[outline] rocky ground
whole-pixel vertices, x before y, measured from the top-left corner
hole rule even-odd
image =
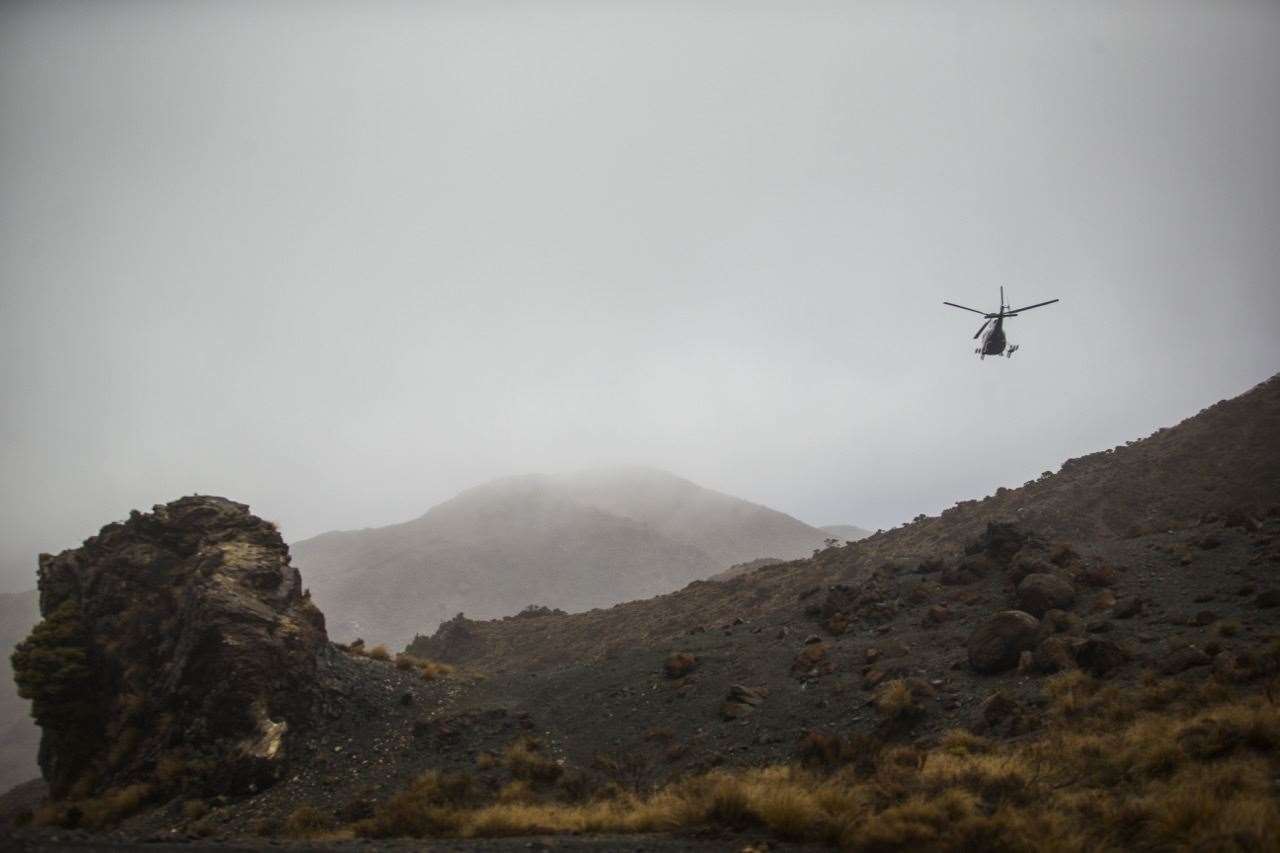
[[[452,675],[432,681],[369,658],[335,654],[327,677],[344,695],[340,713],[315,732],[295,742],[288,777],[256,797],[214,799],[207,814],[184,816],[182,799],[127,821],[97,838],[117,842],[218,838],[252,844],[271,834],[302,804],[354,820],[428,769],[466,770],[496,788],[511,778],[499,763],[487,767],[484,756],[496,756],[523,735],[537,737],[549,757],[584,774],[589,785],[619,784],[641,789],[675,776],[719,766],[763,765],[800,759],[817,734],[875,733],[926,743],[948,729],[961,727],[1015,737],[1034,729],[1046,670],[1038,661],[989,675],[973,671],[967,641],[982,620],[1021,601],[1003,572],[961,583],[939,583],[943,570],[921,573],[919,566],[893,577],[895,611],[884,622],[844,628],[823,612],[832,590],[805,591],[780,607],[764,607],[708,624],[693,619],[677,631],[602,657],[499,672],[464,666]],[[1119,686],[1133,686],[1149,671],[1200,681],[1231,668],[1235,657],[1277,636],[1280,580],[1280,519],[1268,518],[1251,531],[1214,521],[1190,528],[1078,549],[1078,565],[1096,574],[1095,585],[1075,584],[1075,602],[1041,623],[1062,619],[1060,635],[1079,642],[1103,641],[1120,654],[1106,677]],[[905,731],[888,732],[872,701],[877,686],[892,678],[918,679],[924,714]],[[45,829],[31,836],[32,842],[58,834]],[[994,709],[988,699],[997,693],[1008,700]]]
[[[641,790],[704,770],[818,760],[836,735],[927,745],[956,727],[1007,740],[1035,736],[1045,702],[1044,680],[1058,670],[1080,668],[1123,690],[1136,689],[1153,675],[1260,691],[1274,674],[1264,669],[1262,650],[1280,638],[1280,471],[1274,430],[1280,392],[1274,379],[1243,402],[1234,400],[1156,438],[1183,470],[1170,475],[1138,471],[1118,481],[1102,459],[1064,468],[1065,482],[1036,484],[805,560],[766,566],[723,582],[699,582],[669,595],[583,614],[535,613],[489,622],[454,621],[410,646],[416,656],[453,663],[454,672],[434,679],[328,645],[317,656],[316,682],[326,685],[321,715],[292,729],[279,782],[257,792],[184,789],[98,833],[10,824],[10,843],[24,846],[207,843],[252,846],[275,843],[291,815],[305,805],[341,824],[360,819],[427,770],[466,771],[481,787],[495,792],[514,778],[505,752],[515,744],[529,744],[562,791]],[[465,849],[507,849],[512,845],[598,845],[608,849],[741,848],[758,838],[714,833],[711,837],[640,837],[466,842]],[[1155,517],[1136,497],[1143,490],[1174,481],[1186,498],[1175,513]],[[1234,481],[1228,464],[1203,448],[1206,418],[1220,429],[1222,454],[1250,462]],[[1137,523],[1090,524],[1099,506],[1141,505]],[[10,819],[35,805],[37,788],[7,797]],[[1201,485],[1187,481],[1187,447],[1205,455]],[[885,713],[888,685],[896,685],[911,714]],[[1112,456],[1151,463],[1151,446],[1142,442]]]

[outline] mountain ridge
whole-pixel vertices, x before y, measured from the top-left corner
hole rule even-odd
[[[383,527],[325,533],[292,544],[293,556],[321,607],[331,614],[330,630],[340,640],[360,637],[402,645],[422,630],[423,622],[442,622],[460,611],[495,618],[534,604],[569,610],[585,610],[666,592],[735,564],[763,557],[794,558],[821,548],[828,534],[781,512],[705,488],[657,468],[627,467],[580,471],[569,475],[527,474],[504,477],[471,487],[411,520]]]
[[[851,543],[827,548],[812,558],[730,574],[731,582],[709,588],[696,582],[684,589],[649,600],[626,602],[603,612],[557,616],[539,625],[539,643],[524,636],[532,627],[515,621],[470,622],[466,653],[455,661],[495,666],[536,666],[545,649],[573,648],[585,655],[604,655],[641,639],[655,639],[654,623],[677,636],[689,619],[786,610],[796,592],[811,584],[855,582],[883,566],[909,566],[924,561],[955,558],[993,522],[1014,522],[1045,536],[1072,541],[1126,539],[1197,524],[1201,519],[1227,513],[1263,514],[1280,499],[1280,444],[1280,374],[1273,375],[1237,397],[1223,400],[1145,438],[1064,461],[1058,470],[1015,489],[999,488],[987,498],[964,500],[934,516],[927,516]],[[447,637],[457,633],[455,624],[431,637],[421,636],[412,647],[415,653],[450,659]]]

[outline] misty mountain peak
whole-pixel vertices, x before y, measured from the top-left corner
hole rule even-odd
[[[407,523],[338,535],[326,534],[294,544],[293,553],[320,605],[335,616],[330,626],[337,636],[406,642],[418,632],[459,612],[488,617],[507,615],[533,603],[572,610],[601,607],[669,591],[737,564],[762,557],[791,558],[809,555],[829,535],[790,516],[704,487],[666,471],[641,465],[584,469],[567,475],[529,474],[499,478],[466,490]]]

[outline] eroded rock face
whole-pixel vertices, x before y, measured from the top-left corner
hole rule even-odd
[[[128,521],[108,525],[77,549],[40,557],[39,584],[43,620],[14,653],[15,677],[23,695],[33,700],[33,713],[43,730],[39,761],[54,796],[87,796],[128,782],[205,793],[248,791],[270,784],[282,770],[291,735],[314,720],[322,685],[317,673],[323,656],[331,653],[322,615],[304,594],[299,573],[290,565],[288,549],[273,525],[250,514],[247,506],[221,498],[195,496],[156,506],[151,514],[132,513]]]

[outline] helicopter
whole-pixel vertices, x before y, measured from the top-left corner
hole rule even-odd
[[[983,315],[987,319],[974,335],[974,339],[982,338],[981,345],[974,351],[984,360],[986,355],[998,356],[1002,354],[1009,358],[1018,349],[1018,345],[1010,345],[1006,348],[1007,340],[1002,327],[1004,320],[1017,316],[1021,312],[1059,302],[1058,298],[1008,311],[1009,305],[1005,303],[1004,288],[1000,286],[1000,310],[995,313],[988,313],[944,300],[943,304]]]

